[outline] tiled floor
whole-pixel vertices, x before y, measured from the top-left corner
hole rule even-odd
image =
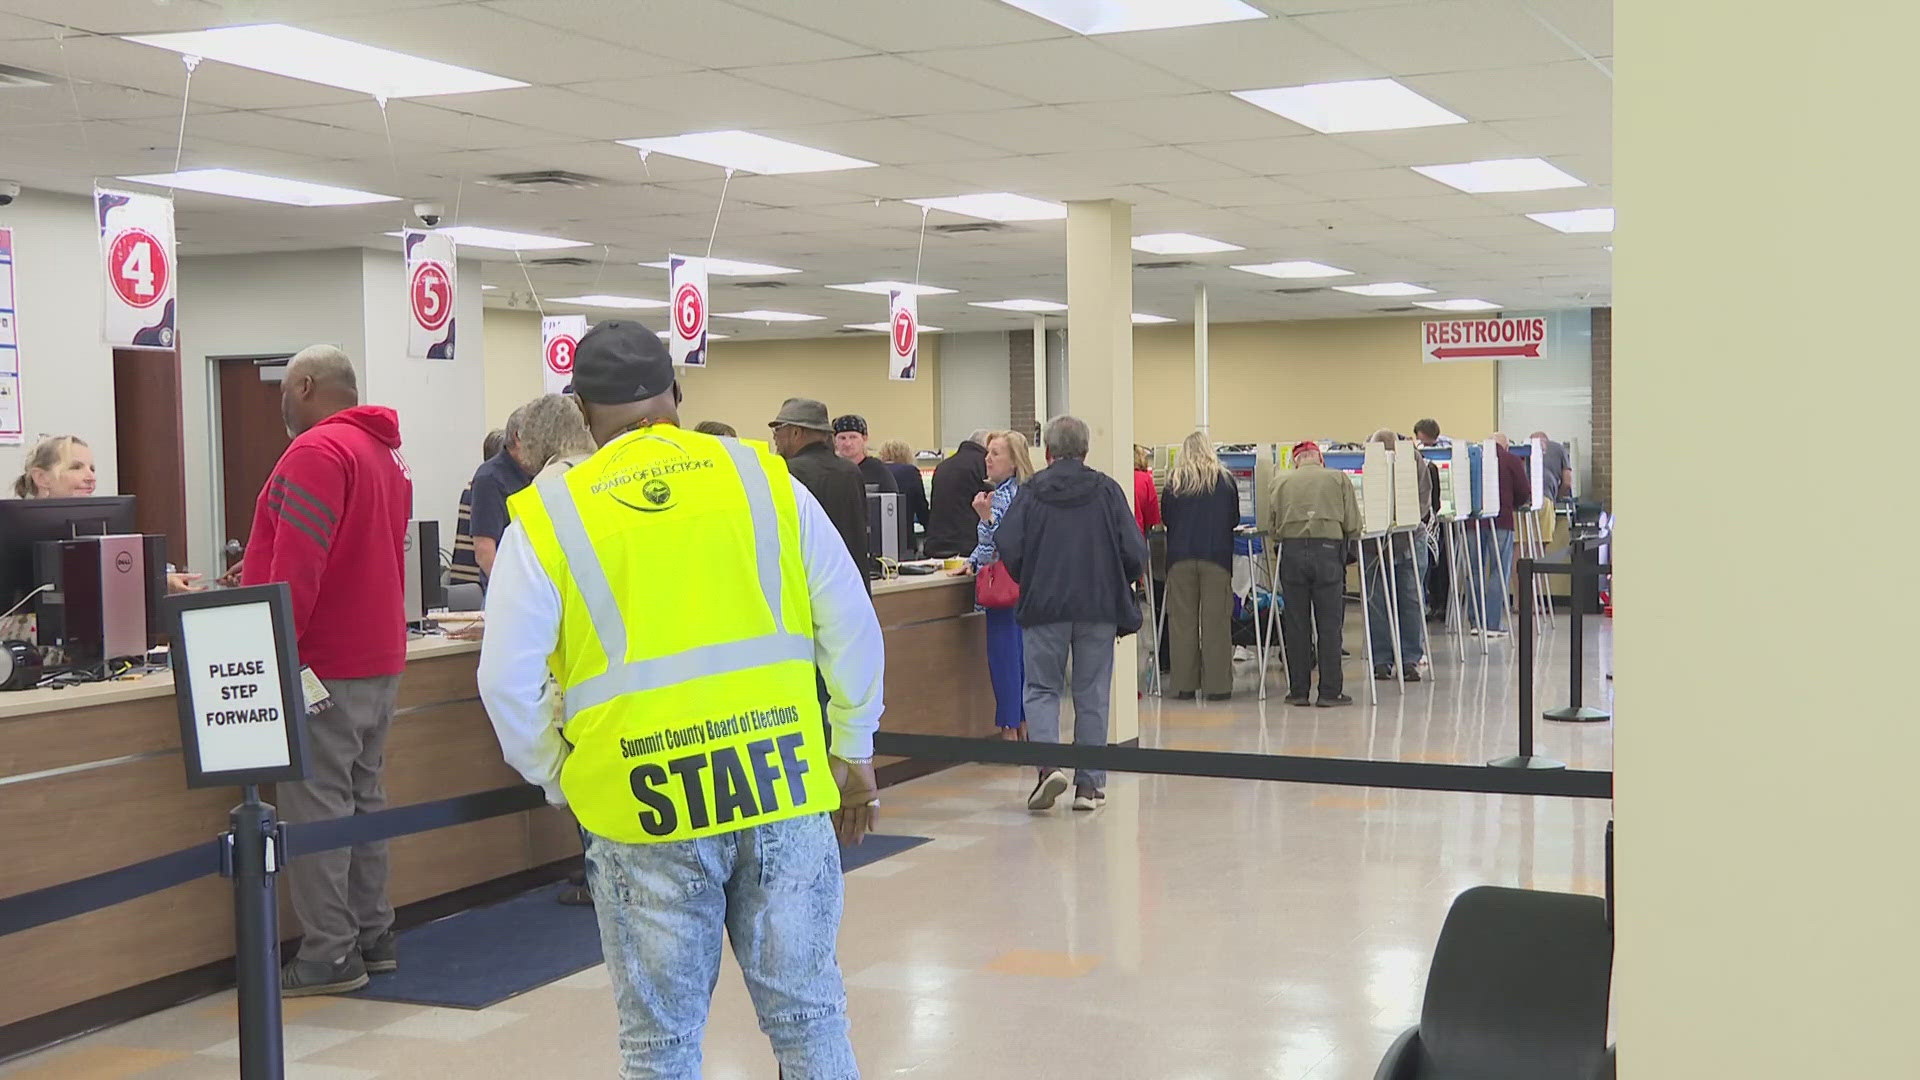
[[[934,842],[850,874],[841,952],[864,1075],[944,1078],[1095,1077],[1105,1080],[1366,1080],[1390,1040],[1417,1017],[1429,953],[1451,897],[1475,883],[1600,892],[1606,803],[1179,778],[1114,776],[1108,806],[1095,814],[1025,812],[1026,772],[969,765],[887,791],[883,830],[935,837]],[[450,1080],[454,1078],[596,1078],[616,1076],[615,1021],[604,966],[478,1012],[319,998],[287,1003],[288,1080]],[[1511,641],[1483,656],[1473,643],[1464,666],[1443,639],[1433,680],[1400,691],[1383,685],[1380,705],[1330,710],[1288,708],[1278,698],[1211,704],[1142,702],[1144,745],[1470,763],[1512,752],[1515,726]],[[204,1080],[235,1076],[234,1007],[230,993],[134,1022],[0,1069],[6,1080]],[[716,997],[707,1044],[707,1077],[772,1079],[775,1070],[731,960]],[[1540,752],[1585,768],[1611,767],[1611,725],[1539,725]],[[1564,702],[1566,627],[1542,640],[1540,706]],[[1589,704],[1608,704],[1606,623],[1589,643]],[[1350,691],[1363,695],[1361,661],[1349,661]]]

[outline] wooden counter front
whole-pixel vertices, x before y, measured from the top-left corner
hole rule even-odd
[[[987,668],[984,615],[974,610],[974,579],[940,574],[875,583],[873,600],[884,634],[886,654],[884,731],[987,738],[994,735],[994,698]],[[875,758],[883,785],[919,775],[933,767],[885,756]]]

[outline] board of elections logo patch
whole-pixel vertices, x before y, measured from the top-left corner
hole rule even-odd
[[[671,488],[663,481],[656,479],[645,482],[642,488],[642,495],[645,500],[657,507],[665,506],[671,498]]]

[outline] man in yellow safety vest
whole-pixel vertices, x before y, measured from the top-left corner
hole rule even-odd
[[[696,1078],[723,934],[730,938],[759,1017],[786,1075],[821,1080],[857,1077],[835,945],[843,898],[838,847],[862,837],[877,805],[870,747],[882,710],[882,637],[863,577],[820,507],[764,444],[701,434],[678,427],[680,394],[668,350],[639,323],[609,320],[582,337],[575,354],[574,391],[600,451],[586,461],[514,495],[490,585],[478,685],[508,762],[581,822],[602,944],[620,1013],[620,1044],[627,1078]],[[816,664],[832,696],[824,726],[815,680]],[[550,674],[563,723],[547,719]]]

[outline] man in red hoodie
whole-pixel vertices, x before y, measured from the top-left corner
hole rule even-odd
[[[412,504],[411,476],[401,455],[398,415],[389,408],[361,405],[350,360],[338,348],[314,345],[292,358],[283,383],[281,410],[292,439],[259,496],[242,569],[244,585],[284,582],[290,587],[299,656],[328,689],[328,706],[309,720],[308,779],[278,785],[276,800],[283,820],[298,823],[347,817],[384,808],[384,745],[407,652],[402,547]],[[397,969],[387,888],[387,845],[383,841],[293,859],[287,869],[293,906],[305,933],[298,956],[282,968],[284,996],[349,992],[368,983],[368,972]]]

